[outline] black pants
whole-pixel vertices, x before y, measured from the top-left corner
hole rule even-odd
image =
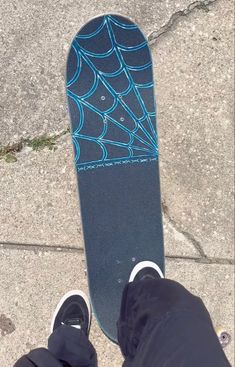
[[[165,279],[155,280],[149,279],[138,282],[128,284],[124,290],[119,320],[117,324],[119,345],[125,358],[124,367],[221,367],[230,366],[220,345],[209,315],[201,299],[193,295],[178,283]],[[28,355],[24,356],[16,363],[14,367],[68,367],[97,367],[97,358],[95,350],[82,331],[69,326],[61,326],[49,337],[48,350],[42,348],[31,351]]]

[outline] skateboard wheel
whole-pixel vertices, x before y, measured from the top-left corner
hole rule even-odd
[[[225,348],[231,341],[231,336],[226,330],[221,327],[217,327],[216,330],[217,335],[219,340],[222,347]]]

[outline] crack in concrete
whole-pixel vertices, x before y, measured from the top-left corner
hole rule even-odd
[[[198,259],[198,261],[196,262],[203,264],[212,264],[229,265],[234,265],[234,261],[233,259],[219,258],[211,258],[207,257],[206,259],[202,258]]]
[[[207,264],[228,265],[234,265],[234,261],[233,259],[223,258],[208,258],[208,256],[205,260],[204,258],[190,256],[166,255],[165,257],[169,260],[183,260],[192,261],[201,264]]]
[[[195,1],[190,4],[183,10],[178,11],[172,14],[169,20],[162,26],[157,30],[156,31],[152,31],[148,36],[148,40],[150,45],[152,45],[164,34],[170,31],[181,17],[186,17],[196,10],[197,9],[202,10],[206,12],[209,12],[209,5],[211,5],[217,1],[219,0],[207,0],[201,1],[203,0],[199,1]]]
[[[169,213],[169,209],[163,200],[162,205],[163,212],[166,218],[175,230],[184,236],[194,247],[197,251],[200,257],[198,258],[201,260],[203,259],[205,262],[208,258],[203,249],[199,241],[195,239],[195,237],[190,233],[181,229],[177,223],[172,219]]]
[[[43,252],[73,252],[84,253],[84,251],[82,247],[72,246],[50,245],[42,244],[31,243],[27,243],[9,242],[0,241],[0,249],[22,250],[31,251],[36,252],[34,253]]]
[[[0,249],[6,250],[31,251],[37,254],[40,252],[49,253],[47,252],[68,253],[76,253],[85,256],[84,248],[80,247],[64,246],[56,245],[50,246],[52,245],[32,244],[28,243],[6,242],[0,242]],[[169,260],[174,260],[191,261],[202,264],[209,264],[230,265],[234,265],[234,260],[225,258],[210,258],[206,257],[206,258],[190,256],[172,255],[166,255],[165,258]]]
[[[0,159],[6,158],[5,159],[8,163],[13,162],[17,159],[14,159],[14,158],[16,154],[21,152],[25,147],[31,147],[33,151],[34,150],[38,151],[43,149],[47,147],[51,150],[55,149],[56,143],[56,141],[64,135],[68,134],[70,130],[69,128],[68,128],[57,134],[51,135],[41,135],[30,139],[30,138],[23,139],[25,138],[23,138],[18,142],[4,146],[0,146]]]

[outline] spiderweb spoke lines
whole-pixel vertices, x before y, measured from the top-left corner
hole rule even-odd
[[[85,106],[89,108],[95,112],[100,116],[103,118],[105,118],[113,123],[121,129],[126,132],[131,136],[132,135],[141,142],[146,145],[150,147],[150,151],[152,149],[152,145],[147,142],[136,134],[111,117],[103,113],[92,105],[75,95],[70,91],[68,91],[68,95],[74,99],[80,106],[80,103]],[[83,125],[83,123],[82,123],[79,129],[76,130],[73,134],[74,136],[81,137],[81,135],[77,132],[80,131]],[[102,136],[104,136],[107,131],[108,127],[104,125],[104,129],[101,135]],[[91,140],[95,141],[95,138],[89,137],[87,137]],[[83,117],[82,122],[84,119],[84,114]],[[85,138],[85,136],[82,137]]]
[[[74,94],[70,91],[68,91],[68,95],[73,97],[74,99],[75,100],[84,105],[90,109],[95,112],[102,117],[105,115],[104,113],[96,108],[88,102],[78,96]]]
[[[135,138],[145,145],[150,147],[152,149],[153,145],[146,141],[142,138],[137,135],[136,132],[138,128],[138,126],[135,127],[137,128],[133,131],[130,130],[117,121],[113,118],[109,116],[107,116],[107,120],[111,121],[112,123],[116,125],[120,128],[128,133],[133,137],[131,138]]]
[[[135,93],[141,104],[142,109],[144,112],[145,108],[144,103],[138,91],[138,88],[136,91],[136,87],[131,75],[128,69],[125,64],[125,62],[121,53],[120,52],[120,48],[117,43],[114,36],[113,31],[108,18],[107,22],[107,26],[110,37],[111,40],[114,48],[116,49],[118,58],[119,58],[120,62],[123,66],[125,68],[126,74],[127,75],[130,82],[133,87]],[[141,47],[143,47],[142,45]]]
[[[157,134],[155,128],[155,116],[152,73],[152,65],[146,40],[138,27],[126,18],[119,16],[106,15],[95,19],[86,25],[74,39],[69,56],[67,71],[67,92],[73,133],[72,134],[77,171],[122,164],[149,162],[156,160],[158,155]]]
[[[130,85],[127,91],[122,92],[121,94],[117,96],[116,92],[106,80],[102,74],[98,74],[99,72],[91,61],[87,56],[85,52],[81,49],[79,51],[88,64],[92,69],[97,77],[97,79],[101,80],[102,82],[109,91],[114,98],[114,99],[118,101],[130,116],[132,119],[136,120],[136,117],[132,111],[122,99],[123,98],[118,98],[125,94],[126,93],[132,88],[133,82],[134,81],[130,81],[130,78],[128,73],[127,72],[127,71],[123,65],[123,63],[121,63],[122,67],[122,69],[124,69],[125,74],[127,77],[130,83]],[[117,57],[120,57],[119,56],[116,50],[115,50],[117,54]],[[144,114],[144,111],[142,107],[143,112]],[[105,112],[108,113],[108,111]]]
[[[113,33],[111,25],[109,23],[109,19],[107,19],[107,26],[109,34],[115,49],[117,50],[117,54],[119,58],[120,62],[123,66],[125,70],[127,76],[129,80],[129,81],[133,87],[133,90],[140,104],[143,111],[146,116],[148,115],[148,111],[146,109],[145,104],[141,96],[137,87],[134,82],[132,77],[128,69],[128,67],[126,67],[125,62],[121,53],[120,52],[119,47],[116,42],[115,37]],[[156,146],[156,143],[148,133],[144,127],[145,126],[140,126],[142,130],[154,143]],[[139,123],[141,124],[140,120]],[[143,47],[143,46],[144,45],[140,46]]]
[[[129,148],[130,148],[130,145],[127,143],[123,143],[115,141],[107,140],[109,139],[105,139],[101,138],[103,139],[99,139],[99,141],[105,144],[109,144],[120,147]],[[147,151],[145,152],[149,153],[149,149],[144,148],[133,145],[131,145],[131,149],[132,148],[142,151]]]
[[[156,140],[154,139],[153,138],[146,129],[143,125],[142,120],[143,122],[144,118],[147,118],[148,120],[148,115],[144,116],[141,120],[137,121],[139,122],[138,126],[145,135],[152,143],[153,146],[156,146],[157,144]],[[151,121],[150,122],[151,124]],[[152,130],[152,127],[151,128]]]
[[[156,131],[153,126],[152,122],[149,115],[148,114],[147,118],[149,126],[156,140],[155,142],[157,145],[157,139],[158,139]]]

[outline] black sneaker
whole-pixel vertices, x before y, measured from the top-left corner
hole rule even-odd
[[[86,295],[81,291],[76,290],[68,292],[64,295],[58,304],[56,308],[52,319],[51,326],[51,333],[57,328],[62,325],[66,325],[80,329],[88,336],[90,327],[91,319],[91,310],[90,303]]]
[[[135,265],[132,271],[129,280],[129,282],[138,281],[148,279],[159,279],[164,278],[164,276],[160,268],[156,263],[149,261],[143,261]]]

